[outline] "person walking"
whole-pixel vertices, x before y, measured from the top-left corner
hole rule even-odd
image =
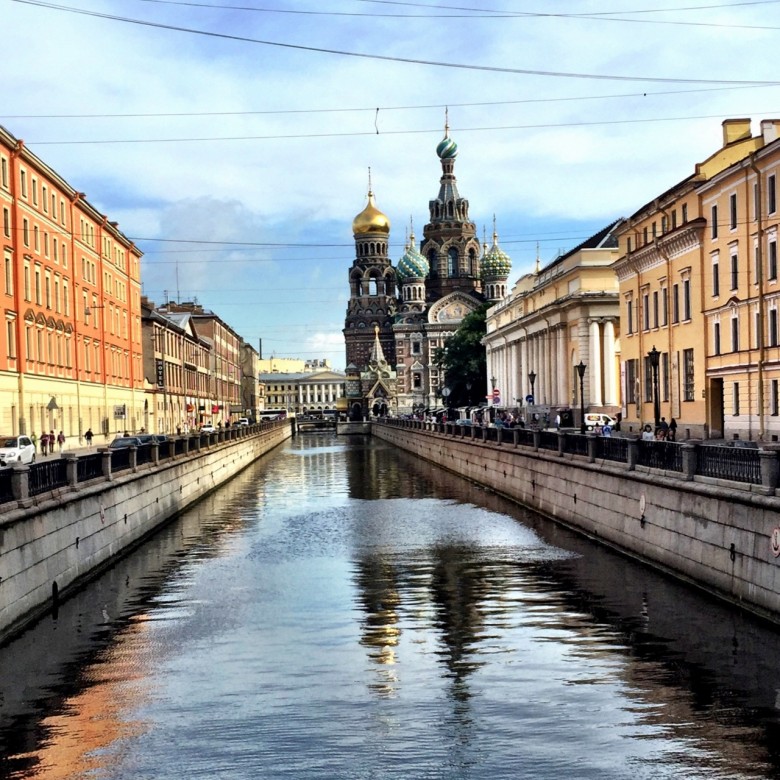
[[[91,428],[88,428],[85,434],[85,439],[88,447],[91,448],[92,444],[93,434],[91,430]]]
[[[60,455],[62,454],[66,438],[62,430],[57,436],[57,441],[59,448]]]
[[[668,435],[669,440],[676,441],[676,437],[677,423],[675,418],[671,418],[671,420],[669,424]]]
[[[44,457],[47,453],[48,436],[44,430],[40,437],[40,442],[41,452]]]
[[[34,448],[37,452],[38,443],[38,440],[36,435],[33,430],[30,436],[31,441]]]

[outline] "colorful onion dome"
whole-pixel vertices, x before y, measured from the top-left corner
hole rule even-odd
[[[457,145],[449,135],[449,131],[447,127],[445,127],[445,136],[439,143],[436,148],[436,152],[440,159],[454,159],[457,155],[458,148]]]
[[[481,279],[494,278],[507,278],[511,270],[511,261],[509,257],[498,245],[498,236],[494,229],[493,238],[493,243],[489,250],[484,253],[480,263]]]
[[[376,207],[373,194],[369,189],[368,196],[368,204],[354,219],[352,224],[353,234],[357,235],[371,233],[380,233],[388,235],[390,230],[390,222],[387,216]]]
[[[428,276],[430,270],[429,261],[415,248],[415,238],[413,232],[406,250],[398,263],[396,268],[398,280],[402,282],[408,279],[415,278],[424,278]]]

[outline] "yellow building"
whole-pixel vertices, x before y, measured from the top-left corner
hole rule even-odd
[[[772,412],[771,397],[779,388],[772,381],[768,341],[777,337],[777,316],[772,294],[778,281],[775,243],[776,218],[768,193],[774,188],[774,167],[778,158],[778,121],[762,121],[760,136],[752,137],[749,118],[723,121],[723,146],[695,168],[693,174],[652,200],[623,222],[617,231],[621,257],[615,265],[619,283],[621,306],[621,381],[625,429],[637,431],[644,424],[655,424],[660,416],[678,423],[678,438],[738,436],[764,439]]]
[[[485,338],[488,376],[499,405],[506,407],[542,407],[550,410],[568,408],[580,410],[578,363],[586,365],[582,384],[585,411],[613,413],[619,409],[618,363],[620,331],[617,281],[612,266],[618,255],[614,222],[570,251],[518,281],[509,296],[488,311]]]

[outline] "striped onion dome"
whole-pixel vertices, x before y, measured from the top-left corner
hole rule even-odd
[[[490,278],[507,278],[511,270],[511,261],[509,257],[498,245],[498,236],[494,230],[493,237],[493,243],[489,250],[483,254],[480,264],[481,278],[484,280]]]
[[[397,276],[399,281],[403,281],[414,278],[424,278],[428,276],[430,270],[429,261],[415,248],[415,238],[412,232],[407,248],[397,264]]]
[[[436,148],[436,152],[440,159],[454,159],[457,155],[458,147],[454,140],[450,137],[448,128],[445,128],[445,136],[439,143]]]

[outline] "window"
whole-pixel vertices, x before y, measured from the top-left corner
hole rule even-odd
[[[736,230],[738,223],[737,196],[736,194],[731,194],[729,200],[729,206],[730,228],[732,230]]]
[[[11,254],[5,254],[4,263],[5,293],[11,296],[13,293],[13,267]]]
[[[659,323],[659,298],[658,291],[653,291],[653,327],[658,329]]]
[[[8,160],[5,156],[0,159],[0,185],[7,190],[8,186]]]
[[[3,230],[4,236],[9,237],[11,236],[11,226],[10,209],[3,207]]]
[[[691,320],[691,306],[690,283],[690,279],[685,279],[683,282],[683,317],[685,321]]]
[[[31,286],[30,267],[28,263],[25,263],[24,270],[24,295],[25,301],[31,301]]]
[[[768,276],[769,280],[777,280],[777,273],[778,269],[777,262],[777,245],[775,240],[771,240],[768,245]]]
[[[679,304],[679,285],[674,283],[672,290],[672,323],[679,323],[680,319]]]
[[[779,383],[777,379],[772,379],[770,387],[770,414],[777,417],[780,412],[780,404]]]
[[[681,219],[683,224],[686,224],[688,220],[688,213],[687,204],[683,204],[681,208]]]
[[[719,290],[720,286],[719,277],[719,258],[718,254],[714,254],[712,261],[712,295],[715,297],[719,296]]]
[[[731,352],[739,352],[739,320],[737,316],[731,318]]]
[[[422,378],[420,372],[414,372],[413,375],[413,389],[422,389]]]
[[[660,360],[661,384],[662,401],[668,402],[670,397],[670,386],[669,353],[662,353]]]
[[[625,365],[626,369],[625,373],[626,379],[625,397],[627,403],[632,404],[637,402],[637,368],[638,360],[634,359],[626,361]]]
[[[734,416],[739,416],[740,412],[739,382],[732,382],[732,407]]]
[[[44,213],[48,213],[48,189],[45,183],[42,187],[42,193],[41,198],[42,202],[42,206]]]
[[[664,286],[661,291],[661,300],[662,298],[661,308],[662,326],[668,326],[668,289]]]
[[[767,209],[769,214],[773,214],[777,211],[776,188],[776,178],[774,174],[768,176],[767,181]]]
[[[411,341],[411,354],[416,355],[421,355],[421,342],[417,341]]]
[[[683,350],[683,401],[693,401],[695,388],[694,385],[694,350],[692,348]]]
[[[28,247],[30,246],[29,231],[29,222],[27,218],[23,218],[23,240],[24,246]]]
[[[16,358],[15,324],[14,321],[10,320],[6,322],[7,337],[8,357],[12,359]]]
[[[718,208],[716,204],[711,207],[711,239],[717,239],[718,235]]]
[[[754,283],[757,285],[761,276],[761,260],[760,256],[758,243],[756,242],[754,246]]]
[[[447,256],[447,269],[448,277],[456,277],[458,274],[458,250],[454,247],[450,247]]]
[[[736,252],[733,252],[730,256],[730,270],[731,284],[730,288],[732,291],[738,289],[738,256]]]
[[[633,307],[632,302],[630,299],[626,302],[627,318],[627,330],[628,334],[632,334],[634,332],[633,315]]]
[[[644,396],[643,400],[646,402],[651,402],[654,400],[653,395],[653,379],[652,368],[649,357],[645,356],[644,359]]]
[[[677,213],[676,209],[673,209],[671,213],[671,224],[673,230],[677,227]]]
[[[649,317],[650,313],[649,308],[649,295],[645,292],[642,297],[642,308],[643,306],[642,316],[643,328],[646,332],[650,327],[650,321]]]
[[[20,170],[20,179],[21,193],[22,197],[27,198],[27,179],[25,170]]]
[[[714,355],[721,355],[721,344],[720,323],[716,322],[713,326],[713,351]]]
[[[778,347],[778,312],[776,308],[769,309],[769,346]]]
[[[41,271],[40,266],[36,265],[34,273],[35,277],[35,303],[39,305],[42,303],[41,297]]]

